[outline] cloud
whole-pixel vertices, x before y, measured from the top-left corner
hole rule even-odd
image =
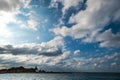
[[[90,42],[95,41],[94,38],[95,37],[100,35],[97,35],[102,33],[99,33],[103,28],[111,22],[119,21],[120,17],[119,13],[120,9],[119,10],[120,4],[119,6],[120,1],[119,0],[113,1],[115,0],[105,0],[107,1],[102,0],[98,0],[96,1],[92,0],[88,0],[86,4],[87,4],[88,7],[84,11],[80,11],[76,14],[71,16],[69,20],[69,23],[75,23],[75,25],[74,25],[70,28],[66,27],[68,26],[63,26],[57,27],[51,30],[51,31],[55,33],[55,35],[60,35],[64,37],[66,36],[70,36],[74,38],[75,39],[83,39],[84,42]],[[111,45],[113,45],[112,42]],[[94,2],[94,6],[93,4]]]
[[[47,42],[43,42],[40,44],[31,44],[33,43],[29,44],[17,45],[13,46],[15,45],[6,45],[0,46],[0,54],[6,54],[7,53],[15,55],[19,55],[23,54],[21,55],[28,54],[42,55],[47,56],[57,56],[62,54],[62,52],[60,48],[60,46],[63,46],[64,42],[63,44],[62,37],[55,37],[55,38]]]
[[[83,0],[73,0],[75,1],[71,0],[51,0],[51,3],[49,7],[53,7],[57,8],[58,7],[58,3],[62,3],[63,6],[62,10],[63,14],[64,15],[69,8],[74,7],[80,6],[80,4],[81,4],[85,1]]]
[[[80,50],[75,50],[74,53],[75,56],[81,55],[79,54],[81,53]]]
[[[54,58],[52,58],[48,64],[55,67],[59,68],[60,67],[64,69],[64,71],[88,71],[86,72],[92,71],[96,72],[97,71],[105,72],[105,71],[109,72],[112,71],[113,68],[115,72],[118,71],[120,65],[119,61],[120,57],[119,53],[114,53],[110,55],[106,55],[101,57],[92,57],[88,58],[82,57],[80,56],[79,58],[75,56],[70,56],[74,53],[68,52],[63,53],[61,56],[58,56]],[[116,66],[113,66],[113,62],[114,64]],[[57,70],[56,68],[55,70]],[[63,57],[64,56],[66,57]]]
[[[73,26],[72,28],[68,28],[65,26],[61,27],[62,28],[59,27],[49,30],[55,33],[55,35],[59,35],[64,37],[69,36],[70,36],[76,39],[82,38],[86,35],[88,34],[86,32],[89,30],[85,30],[78,27],[79,28],[77,28]]]
[[[62,54],[62,51],[60,49],[56,50],[48,49],[50,50],[48,50],[45,52],[39,53],[40,55],[49,56],[57,56]]]
[[[60,0],[51,0],[49,8],[55,7],[53,8],[58,8],[58,3],[62,1]]]
[[[79,4],[81,4],[85,1],[81,0],[73,0],[75,1],[71,0],[62,0],[63,7],[62,11],[64,15],[66,11],[67,10],[72,7],[76,7],[81,5]]]
[[[101,71],[105,72],[105,71],[109,72],[114,70],[114,72],[119,72],[120,62],[119,63],[120,55],[119,53],[114,53],[110,55],[106,55],[101,57],[97,56],[99,57],[93,57],[87,58],[80,56],[79,58],[71,55],[73,55],[73,53],[69,51],[65,51],[67,52],[62,52],[64,53],[60,55],[55,57],[49,57],[42,55],[30,54],[32,55],[27,54],[21,55],[6,54],[0,54],[0,61],[3,63],[0,63],[1,64],[6,66],[4,67],[8,67],[10,66],[12,67],[14,63],[14,67],[17,66],[25,65],[23,66],[28,67],[32,66],[33,67],[37,65],[39,67],[46,70],[63,71],[88,71],[86,72],[91,71]],[[77,52],[76,50],[75,52]],[[10,49],[10,46],[9,47]]]
[[[3,12],[0,11],[0,26],[1,24],[0,31],[0,37],[5,37],[5,38],[13,36],[12,35],[12,33],[7,26],[8,23],[12,22],[16,22],[15,15],[14,17],[15,13]]]
[[[19,13],[23,13],[19,10],[22,8],[22,9],[25,8],[23,9],[28,8],[28,3],[29,5],[30,0],[25,1],[27,0],[11,0],[13,1],[7,0],[0,0],[0,26],[1,24],[0,31],[0,36],[2,39],[0,41],[1,45],[3,42],[9,43],[8,40],[9,38],[13,38],[14,34],[13,36],[14,32],[12,31],[10,30],[12,30],[9,24],[13,23],[11,24],[16,24],[20,21],[18,21],[16,15],[21,14]],[[30,21],[31,23],[33,22],[31,21]]]
[[[31,58],[32,60],[32,57],[27,55],[28,56],[24,55],[19,55],[5,54],[0,54],[0,62],[1,60],[0,66],[2,63],[3,67],[3,68],[7,68],[19,66],[23,65],[27,65],[26,61],[30,60]],[[2,68],[1,66],[0,68]]]
[[[31,54],[38,55],[51,56],[57,56],[61,54],[62,54],[62,53],[61,49],[57,49],[57,46],[56,49],[54,48],[49,47],[51,48],[47,47],[49,48],[47,48],[40,45],[34,45],[30,46],[30,44],[26,45],[25,45],[21,47],[17,46],[17,47],[10,45],[6,45],[0,48],[0,54],[7,54],[20,55],[26,55]]]
[[[17,23],[21,28],[35,30],[36,31],[40,22],[40,20],[38,18],[37,14],[33,9],[29,9],[30,12],[26,14],[21,12],[21,15],[22,13],[25,17],[29,18],[28,19],[24,21],[20,19],[18,19],[18,23]]]
[[[21,1],[19,0],[11,0],[13,1],[5,0],[0,0],[0,10],[5,11],[15,11],[19,8],[20,8]]]
[[[21,7],[27,7],[28,3],[29,5],[30,0],[24,1],[26,0],[11,0],[13,1],[5,0],[0,0],[0,11],[12,12],[16,11]]]
[[[32,0],[11,0],[13,1],[5,0],[0,0],[0,16],[1,20],[0,21],[0,25],[2,25],[2,29],[3,29],[8,26],[7,25],[7,24],[12,23],[19,25],[19,27],[33,29],[33,30],[37,30],[38,25],[38,21],[39,22],[35,16],[32,16],[36,14],[35,13],[32,8],[29,4],[31,1]],[[29,18],[29,20],[24,20],[23,22],[23,19],[19,20],[16,16],[17,15],[20,14],[24,15],[24,16]],[[23,13],[25,12],[19,9],[25,9],[29,11],[32,11],[28,13]],[[8,36],[8,35],[6,32],[5,34]]]
[[[100,34],[96,37],[96,41],[101,42],[100,45],[100,47],[120,47],[120,33],[114,34],[110,31],[112,30],[111,29],[107,30],[101,34]]]

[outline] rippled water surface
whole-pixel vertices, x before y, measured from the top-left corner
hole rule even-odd
[[[40,74],[34,74],[30,73],[32,74],[25,73],[22,73],[18,74],[0,74],[0,80],[120,80],[120,75],[118,74],[97,74],[85,73],[81,74],[83,73],[79,74],[81,73],[74,73],[70,74],[72,73],[68,74],[49,74],[51,73],[47,74],[42,74],[44,73]]]

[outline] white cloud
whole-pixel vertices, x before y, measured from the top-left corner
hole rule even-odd
[[[29,8],[29,10],[30,12],[28,13],[21,12],[20,14],[24,15],[26,17],[29,19],[25,20],[24,22],[23,20],[20,19],[17,19],[17,23],[19,25],[19,27],[24,29],[30,29],[36,31],[38,30],[39,25],[41,22],[44,22],[44,23],[48,21],[46,19],[45,20],[41,20],[40,16],[38,16],[37,12],[32,9],[32,8]],[[39,17],[39,18],[38,18]]]
[[[88,32],[87,31],[89,30],[87,29],[88,30],[84,29],[77,27],[79,25],[76,25],[71,28],[68,28],[64,26],[60,28],[61,27],[58,27],[50,30],[52,31],[57,35],[64,36],[62,37],[69,36],[70,36],[76,39],[85,37],[86,36]]]
[[[116,66],[116,63],[114,62],[110,64],[112,65],[110,66]]]
[[[26,26],[34,30],[37,30],[37,26],[38,26],[37,22],[33,19],[31,19],[27,21],[28,25],[27,23],[28,26]]]
[[[71,69],[72,72],[72,70],[75,71],[104,71],[102,72],[106,71],[109,71],[113,69],[115,70],[113,71],[117,71],[118,68],[119,70],[119,66],[114,66],[111,68],[111,64],[114,63],[118,64],[119,65],[120,64],[118,59],[117,61],[114,59],[119,58],[120,54],[119,56],[119,53],[113,53],[113,54],[101,57],[97,57],[95,58],[93,57],[89,58],[85,58],[83,57],[79,58],[73,57],[73,56],[58,62],[57,64],[56,62],[56,65],[63,66],[64,69],[66,69],[66,68],[70,71],[69,69]],[[116,67],[116,69],[114,68]]]
[[[41,37],[37,36],[36,39],[39,40],[40,38]]]
[[[1,21],[0,19],[0,24],[3,28],[5,26],[6,27],[10,27],[6,25],[9,23],[11,23],[11,22],[19,25],[19,27],[25,28],[29,28],[35,30],[37,30],[38,25],[38,21],[37,21],[36,17],[32,16],[34,15],[34,12],[32,10],[30,5],[28,4],[32,1],[30,0],[11,0],[13,1],[7,0],[0,0],[0,17]],[[28,16],[29,18],[30,19],[25,21],[19,20],[18,20],[16,16],[18,14],[23,14],[24,16]],[[25,13],[21,11],[20,12],[20,8],[25,9],[27,9],[31,11],[30,13]]]
[[[18,10],[22,7],[26,7],[24,6],[28,7],[27,6],[30,1],[31,0],[24,1],[26,0],[11,0],[13,1],[7,0],[0,0],[0,27],[1,25],[0,30],[0,37],[3,38],[7,38],[5,39],[12,37],[13,35],[13,33],[10,29],[11,26],[7,25],[10,23],[18,23],[17,18],[16,20],[16,15],[21,12]],[[2,42],[9,42],[7,41],[2,41],[0,40]]]
[[[61,2],[63,0],[51,0],[51,2],[49,8],[53,7],[58,8],[58,2]]]
[[[55,38],[47,42],[43,42],[39,45],[42,47],[38,50],[42,53],[38,53],[41,54],[46,52],[50,53],[49,52],[53,53],[56,52],[58,52],[54,54],[59,54],[60,53],[61,54],[62,53],[60,49],[59,50],[60,47],[64,48],[64,42],[62,37],[58,36],[55,37]],[[51,54],[51,55],[52,55],[53,54]]]
[[[0,0],[0,10],[3,11],[1,10],[6,11],[16,11],[19,7],[20,9],[21,1],[19,0],[11,0],[13,1],[7,0]]]
[[[64,44],[63,37],[59,36],[56,36],[56,37],[48,42],[47,41],[47,45],[52,46],[64,46]]]
[[[81,53],[80,50],[75,50],[74,53],[75,56],[81,55],[79,54]]]
[[[87,2],[87,6],[86,10],[82,11],[80,11],[76,14],[71,16],[69,22],[70,23],[77,23],[70,28],[65,27],[67,26],[58,27],[51,30],[52,31],[57,35],[66,36],[70,36],[76,39],[84,38],[85,42],[90,42],[95,39],[93,38],[97,36],[98,36],[99,31],[101,30],[112,21],[113,22],[118,20],[120,16],[119,14],[120,8],[119,10],[120,4],[119,6],[120,1],[119,0],[113,1],[115,0],[105,0],[107,1],[101,0],[95,0],[97,1],[92,0],[88,0]],[[94,6],[93,4],[94,2]],[[112,43],[111,44],[112,46]]]
[[[40,22],[38,18],[37,13],[35,11],[31,11],[29,14],[29,21],[28,19],[25,27],[28,28],[35,30],[37,30],[39,22]]]
[[[97,35],[96,40],[97,41],[101,42],[100,45],[102,47],[120,47],[120,33],[114,34],[112,33],[110,29],[108,31],[107,29],[104,33],[100,34]]]
[[[75,1],[71,0],[62,0],[62,2],[63,6],[64,6],[62,10],[63,14],[65,14],[66,10],[67,10],[71,7],[75,7],[79,5],[81,3],[83,3],[83,0],[73,0]]]
[[[51,7],[59,8],[58,7],[58,3],[61,2],[63,6],[62,10],[63,14],[63,15],[67,12],[65,11],[72,7],[78,7],[76,6],[80,5],[80,2],[82,5],[83,1],[84,0],[73,0],[75,1],[71,0],[51,0],[50,8]]]
[[[11,0],[13,1],[7,0],[0,0],[0,11],[13,12],[17,11],[20,7],[28,7],[28,5],[31,0]]]
[[[11,22],[16,22],[15,15],[14,17],[15,14],[14,13],[2,12],[0,10],[0,27],[1,25],[0,30],[0,37],[11,37],[12,35],[12,33],[7,26],[8,23]]]

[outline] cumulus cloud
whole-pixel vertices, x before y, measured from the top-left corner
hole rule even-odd
[[[14,11],[19,8],[20,8],[21,1],[19,0],[15,0],[9,1],[11,0],[0,0],[0,10],[5,11]]]
[[[66,10],[67,10],[72,7],[76,7],[84,2],[82,1],[84,0],[73,0],[75,1],[71,0],[62,0],[62,2],[63,6],[64,6],[62,10],[63,14],[65,14]]]
[[[25,45],[21,47],[17,46],[18,47],[15,47],[11,45],[6,45],[0,48],[0,54],[7,54],[20,55],[24,55],[28,54],[26,55],[31,54],[38,55],[51,56],[57,56],[63,53],[62,52],[60,49],[48,48],[43,47],[40,45],[36,45],[29,47],[27,47],[31,45],[26,45],[28,46]],[[41,49],[42,47],[42,51]],[[9,46],[9,47],[8,48],[8,46]]]
[[[119,60],[120,56],[119,53],[114,53],[111,55],[107,55],[102,57],[98,57],[94,58],[95,57],[87,58],[82,58],[84,57],[78,58],[74,58],[68,61],[69,60],[64,61],[65,63],[65,65],[64,66],[69,68],[73,67],[71,68],[74,69],[76,71],[110,71],[110,69],[115,69],[114,71],[118,71],[116,70],[119,69],[119,64],[120,66]],[[114,67],[110,65],[114,63],[115,63],[114,65],[116,65]],[[115,68],[116,66],[116,69]]]
[[[1,24],[0,31],[0,37],[6,37],[4,38],[11,37],[13,33],[13,32],[10,31],[8,27],[7,29],[7,24],[11,22],[16,22],[15,15],[14,17],[15,13],[1,12],[0,10],[0,26]]]
[[[13,23],[17,24],[21,27],[23,28],[27,28],[35,30],[37,30],[38,25],[38,21],[36,17],[32,15],[36,14],[35,13],[35,11],[33,14],[33,10],[32,10],[30,5],[28,4],[32,1],[30,0],[15,0],[9,1],[11,0],[0,0],[0,16],[1,20],[0,21],[0,25],[2,25],[2,29],[4,29],[7,25],[8,24],[12,22]],[[17,14],[21,14],[29,18],[29,20],[24,21],[17,19],[16,15],[19,15]],[[22,9],[20,8],[25,9],[32,11],[29,13],[24,13],[24,11],[19,10]],[[5,34],[8,36],[6,32]]]
[[[34,10],[30,9],[30,12],[25,14],[26,13],[22,13],[21,11],[20,15],[21,14],[27,18],[28,18],[28,19],[24,21],[20,19],[16,19],[18,20],[17,24],[22,28],[27,29],[31,29],[36,31],[40,22],[41,22],[40,19],[39,20],[37,14]]]
[[[60,49],[54,50],[50,49],[45,52],[39,53],[40,55],[49,56],[57,56],[63,53],[62,52]]]
[[[114,34],[112,32],[110,28],[109,30],[107,30],[101,34],[100,34],[96,37],[96,41],[100,41],[101,42],[100,45],[102,47],[120,47],[120,33]]]
[[[62,50],[60,49],[61,45],[62,47],[64,43],[63,42],[62,37],[55,37],[55,38],[47,42],[43,42],[40,44],[29,44],[17,45],[13,46],[15,45],[6,45],[0,46],[0,54],[4,54],[9,53],[15,55],[20,55],[23,54],[21,55],[28,54],[43,55],[46,56],[57,56],[62,54]]]
[[[80,4],[81,4],[85,1],[83,0],[73,0],[75,1],[71,0],[51,0],[51,2],[50,7],[54,7],[57,8],[58,7],[58,3],[62,3],[63,7],[62,9],[63,15],[64,15],[69,8],[74,7],[80,6]]]
[[[73,26],[72,28],[68,28],[65,26],[61,27],[62,28],[59,27],[49,30],[55,33],[55,35],[59,35],[64,37],[69,36],[70,36],[76,39],[82,38],[86,35],[88,34],[86,33],[88,30],[87,28],[87,30],[77,27],[77,28]]]
[[[20,11],[20,8],[28,8],[28,5],[31,0],[11,0],[13,1],[7,0],[0,0],[0,26],[1,24],[0,31],[0,36],[2,39],[0,41],[1,44],[5,43],[9,43],[7,39],[11,38],[15,35],[13,35],[14,33],[9,26],[9,24],[13,23],[14,24],[18,24],[19,26],[23,25],[25,23],[21,23],[20,25],[17,23],[19,23],[19,19],[18,21],[16,15],[21,14],[19,13],[23,13]],[[31,26],[35,25],[36,28],[35,22],[35,20],[34,22],[31,18],[28,22],[29,24],[29,26]]]
[[[0,54],[0,62],[1,60],[0,66],[2,63],[4,69],[5,68],[10,68],[10,66],[13,67],[24,65],[25,65],[29,64],[25,62],[33,58],[33,56],[30,56],[26,55],[28,56],[24,55],[20,55],[6,54]],[[2,68],[1,66],[0,68]]]
[[[7,0],[0,0],[0,11],[4,11],[9,12],[17,11],[20,7],[26,7],[30,1],[31,0],[24,1],[26,0],[11,0],[13,1]]]
[[[110,69],[112,70],[113,68],[115,72],[116,71],[119,69],[120,65],[119,61],[120,57],[119,53],[114,53],[110,55],[106,55],[101,57],[92,57],[88,58],[82,57],[79,58],[74,56],[74,57],[72,56],[71,58],[71,54],[74,54],[70,52],[66,52],[64,53],[60,56],[58,56],[54,58],[52,58],[50,62],[47,64],[57,67],[63,66],[60,68],[62,68],[66,71],[88,71],[86,72],[91,71],[104,71],[102,72],[106,71],[110,71]],[[64,56],[66,57],[63,57]]]
[[[75,50],[74,53],[75,56],[80,55],[80,50]]]
[[[119,0],[113,1],[115,0],[105,0],[107,1],[102,0],[98,0],[96,1],[92,0],[88,0],[86,4],[87,4],[88,7],[84,11],[80,11],[76,14],[71,16],[69,20],[69,23],[77,23],[74,25],[70,28],[69,28],[66,26],[58,27],[51,30],[52,31],[57,35],[60,35],[64,37],[66,36],[70,36],[76,39],[83,39],[84,37],[85,42],[91,41],[92,39],[93,42],[94,38],[95,37],[99,35],[96,35],[97,33],[102,34],[98,32],[101,30],[107,25],[111,22],[118,21],[119,21],[120,17],[119,13],[120,9],[119,10],[120,4],[119,6],[120,1]],[[111,45],[113,45],[112,42]],[[94,6],[93,4],[94,2]],[[91,40],[89,40],[90,38]]]

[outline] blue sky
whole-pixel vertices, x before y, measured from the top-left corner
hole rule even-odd
[[[104,72],[120,72],[120,30],[120,1],[118,0],[95,0],[97,1],[91,0],[49,0],[11,0],[13,1],[5,0],[0,0],[0,69],[18,66],[31,67],[37,66],[42,69],[56,71],[71,71]]]

